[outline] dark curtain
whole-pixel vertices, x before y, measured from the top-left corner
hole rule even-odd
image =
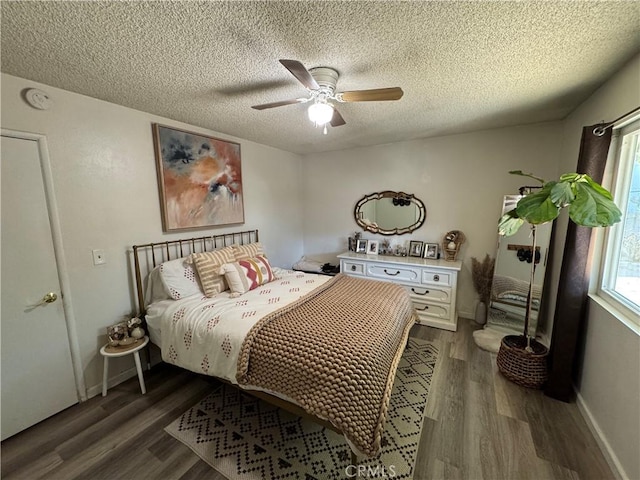
[[[569,220],[560,275],[549,356],[549,378],[545,388],[545,395],[567,402],[572,400],[574,395],[572,381],[575,364],[576,351],[581,329],[585,319],[591,262],[590,245],[592,232],[591,228],[578,226]],[[598,136],[593,133],[595,125],[583,128],[580,150],[576,172],[588,174],[597,182],[601,184],[603,176],[613,129],[607,128],[602,136]]]

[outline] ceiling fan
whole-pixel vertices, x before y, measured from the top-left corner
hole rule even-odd
[[[346,102],[381,101],[399,100],[403,95],[402,89],[398,87],[363,90],[357,90],[341,92],[336,92],[336,86],[339,76],[335,69],[327,67],[319,67],[308,70],[302,63],[296,60],[286,60],[280,59],[280,63],[291,72],[294,76],[308,91],[309,96],[300,98],[281,101],[252,106],[253,109],[261,110],[293,104],[313,102],[308,110],[309,119],[317,126],[324,126],[324,133],[327,134],[327,123],[334,127],[344,125],[346,122],[331,101]]]

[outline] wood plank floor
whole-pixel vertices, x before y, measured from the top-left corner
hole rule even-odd
[[[411,335],[437,342],[440,349],[438,364],[431,388],[415,471],[414,479],[615,479],[575,404],[568,404],[545,397],[541,392],[521,388],[503,379],[495,365],[495,356],[476,348],[471,332],[478,327],[471,321],[460,319],[458,332],[453,333],[422,326],[415,326]],[[96,397],[74,406],[3,442],[1,446],[1,475],[3,479],[21,478],[28,479],[224,479],[185,446],[164,432],[164,427],[207,394],[215,384],[214,380],[162,364],[145,373],[148,394],[140,395],[136,377],[110,390],[107,397]]]

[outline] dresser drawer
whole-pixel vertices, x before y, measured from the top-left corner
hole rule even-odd
[[[451,299],[452,293],[450,288],[444,287],[445,288],[428,286],[405,286],[413,300],[417,302],[432,301],[447,303],[451,303]]]
[[[365,263],[356,261],[346,260],[342,260],[341,267],[341,272],[350,275],[354,275],[365,276]]]
[[[419,303],[414,301],[414,306],[419,317],[425,317],[445,319],[450,319],[450,305],[443,305],[427,303]]]
[[[367,266],[367,276],[372,278],[383,279],[395,282],[401,282],[420,283],[420,269],[415,267],[396,265],[387,265],[383,264],[369,263]]]
[[[395,283],[403,287],[409,294],[417,313],[419,324],[455,332],[457,328],[456,297],[458,274],[463,263],[459,261],[446,262],[438,260],[430,260],[406,257],[402,258],[380,255],[370,255],[347,252],[337,256],[340,260],[341,272],[351,276]]]
[[[453,274],[446,271],[423,269],[422,272],[422,283],[426,284],[430,284],[448,286],[452,286],[452,278]]]

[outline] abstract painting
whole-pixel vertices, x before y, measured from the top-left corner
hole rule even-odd
[[[153,129],[164,232],[180,230],[212,227],[222,225],[244,223],[244,216],[240,148],[239,144],[156,124]]]

